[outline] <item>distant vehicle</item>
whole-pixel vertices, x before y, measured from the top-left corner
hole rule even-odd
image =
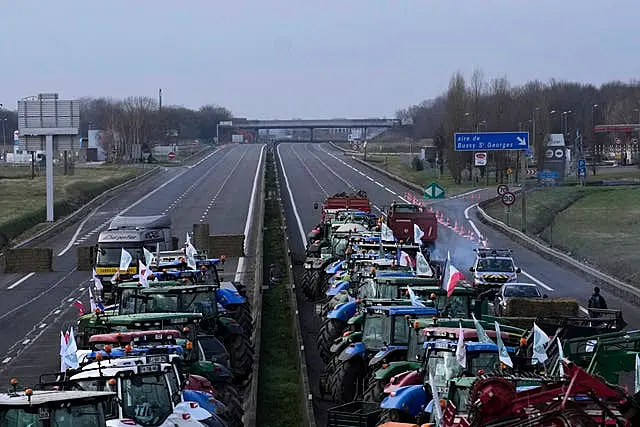
[[[473,281],[473,285],[483,290],[500,287],[505,283],[516,282],[521,271],[515,264],[510,249],[478,248],[474,250],[477,254],[474,264],[469,270],[474,273]]]
[[[537,285],[530,283],[510,283],[502,286],[498,292],[494,304],[494,311],[497,316],[502,316],[506,308],[508,300],[512,298],[524,298],[540,300],[548,298],[547,296],[541,292]]]

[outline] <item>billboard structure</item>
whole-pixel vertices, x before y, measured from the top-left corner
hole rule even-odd
[[[54,222],[53,201],[53,162],[54,150],[70,150],[79,147],[80,109],[80,102],[76,100],[60,100],[57,93],[44,93],[34,97],[30,97],[18,101],[18,127],[21,145],[28,151],[34,152],[45,149],[46,179],[47,222]]]

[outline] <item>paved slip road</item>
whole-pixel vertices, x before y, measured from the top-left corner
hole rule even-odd
[[[8,274],[0,275],[0,329],[2,333],[0,343],[0,384],[12,377],[18,377],[22,384],[33,384],[41,373],[59,370],[59,331],[75,325],[77,310],[70,305],[78,298],[89,308],[87,287],[92,273],[76,271],[76,249],[78,245],[95,245],[98,235],[116,215],[147,215],[170,214],[174,227],[173,234],[183,240],[187,231],[191,232],[194,223],[209,222],[211,234],[241,234],[245,232],[254,178],[263,145],[225,145],[207,154],[190,165],[166,168],[152,179],[146,180],[111,202],[97,208],[80,223],[75,224],[39,246],[54,248],[54,272],[48,273]],[[232,280],[239,260],[228,258],[225,268],[224,280]]]
[[[312,209],[314,202],[320,202],[329,195],[343,191],[362,189],[367,192],[374,205],[374,213],[382,214],[393,200],[402,201],[408,193],[421,197],[410,189],[367,167],[325,144],[299,143],[279,144],[278,151],[281,159],[280,174],[283,167],[287,177],[282,176],[283,190],[292,249],[298,257],[303,257],[305,236],[312,226],[319,222],[320,211]],[[436,256],[444,258],[449,250],[453,262],[459,270],[469,277],[469,269],[474,259],[473,248],[483,246],[484,241],[491,247],[513,249],[516,262],[522,269],[522,281],[537,283],[551,298],[566,296],[574,297],[585,306],[594,286],[592,282],[545,259],[514,242],[502,234],[482,224],[476,217],[476,206],[478,202],[494,196],[495,188],[474,190],[456,197],[432,202],[433,207],[465,229],[465,235],[473,234],[473,240],[450,228],[440,225]],[[326,410],[334,404],[320,400],[318,389],[318,379],[323,365],[316,351],[316,337],[320,322],[313,313],[314,305],[306,300],[297,288],[300,317],[305,348],[310,349],[306,354],[318,425],[326,424]],[[640,315],[636,307],[612,295],[603,293],[611,308],[621,308],[630,327],[640,327]],[[300,268],[296,267],[296,275],[300,274]]]

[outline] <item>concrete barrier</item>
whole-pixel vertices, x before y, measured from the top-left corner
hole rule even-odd
[[[77,255],[77,271],[92,271],[95,261],[96,254],[95,253],[95,246],[78,246],[76,251]]]
[[[245,256],[244,249],[244,244],[245,238],[244,234],[236,235],[209,235],[210,226],[206,223],[200,223],[198,224],[193,224],[193,245],[199,250],[206,250],[210,257],[217,257],[224,255],[229,258],[239,258]]]
[[[498,220],[487,214],[484,209],[488,204],[497,202],[495,199],[480,203],[477,209],[477,216],[480,221],[505,234],[525,247],[537,253],[543,257],[559,265],[569,268],[587,278],[596,282],[600,287],[617,296],[635,305],[640,305],[640,290],[632,285],[624,282],[595,268],[577,260],[558,250],[550,247],[544,242],[535,239],[512,227],[508,226],[503,222]]]
[[[17,249],[11,249],[4,252],[6,265],[5,268],[5,273],[49,272],[53,271],[53,248],[21,248]]]

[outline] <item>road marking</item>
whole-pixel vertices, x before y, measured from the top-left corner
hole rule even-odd
[[[8,289],[10,290],[15,288],[27,280],[34,275],[35,275],[35,272],[31,272],[14,283],[7,288]]]
[[[5,364],[9,362],[12,358],[11,357],[7,357],[1,361],[3,362],[1,363]]]
[[[549,291],[553,291],[555,290],[541,281],[523,270],[521,270],[521,273],[540,286]]]
[[[488,189],[486,188],[478,188],[480,189],[471,190],[464,193],[463,193],[449,197],[451,199],[455,199],[463,197],[467,195],[468,195]]]
[[[467,220],[473,229],[477,236],[481,239],[483,239],[483,236],[473,221],[469,217],[469,210],[479,205],[476,203],[468,207],[464,210],[464,216]]]
[[[296,150],[292,147],[291,149],[292,153],[296,156],[307,172],[315,182],[316,184],[321,190],[327,198],[329,197],[329,193],[320,183],[317,178],[311,171],[307,165],[302,159]]]
[[[120,212],[115,216],[123,215],[168,185],[189,171],[189,170],[205,161],[218,152],[220,150],[215,150],[195,164],[188,167],[188,168],[159,186]],[[78,235],[87,221],[91,216],[90,214],[80,225],[65,248],[56,255],[59,257],[63,255],[73,246]],[[108,203],[110,201],[106,201],[96,209],[96,210]]]
[[[583,313],[585,314],[589,314],[588,309],[582,306],[579,306],[579,310]]]
[[[385,186],[379,182],[378,181],[374,181],[375,183],[376,184],[381,187],[384,188],[385,188]]]
[[[254,215],[258,185],[259,174],[263,159],[263,157],[266,146],[264,144],[261,149],[256,169],[251,192],[251,197],[246,221],[244,231],[245,238],[244,243],[244,250],[246,256],[248,247],[248,239],[251,227],[251,223]],[[234,281],[239,282],[241,277],[244,272],[245,257],[240,257],[238,263],[234,279]]]
[[[43,329],[48,325],[45,323],[43,323],[39,325],[39,329]]]
[[[58,309],[54,311],[54,315],[57,315],[61,313],[61,311],[62,310]]]
[[[283,162],[280,153],[280,149],[281,145],[279,144],[276,148],[280,165],[282,170],[285,181],[285,185],[287,189],[293,210],[294,215],[298,226],[299,235],[304,248],[306,245],[306,234],[303,227],[293,195]]]
[[[73,245],[78,237],[78,236],[85,225],[95,214],[102,206],[102,204],[95,208],[80,224],[72,237],[65,248],[56,255],[59,257],[63,255],[70,250]]]
[[[22,340],[22,345],[26,345],[30,343],[29,342],[32,340],[28,338],[26,339],[23,341]]]

